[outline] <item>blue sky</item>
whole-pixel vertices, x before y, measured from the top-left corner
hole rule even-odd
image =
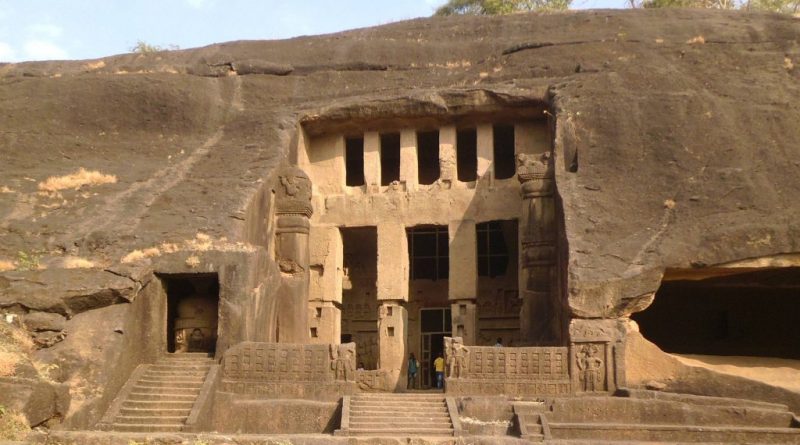
[[[0,62],[15,62],[29,60],[74,59],[90,59],[128,52],[139,41],[166,47],[172,45],[188,48],[226,41],[246,39],[281,39],[301,35],[321,34],[361,27],[377,25],[429,15],[446,0],[307,0],[280,1],[270,0],[0,0]],[[574,8],[618,8],[624,6],[624,0],[574,0]]]

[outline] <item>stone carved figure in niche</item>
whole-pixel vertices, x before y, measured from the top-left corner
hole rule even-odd
[[[338,345],[330,344],[330,351],[331,367],[334,372],[334,377],[336,381],[354,382],[356,377],[355,374],[355,355],[354,351],[355,347],[355,343],[348,343]]]
[[[603,360],[598,355],[599,348],[596,344],[582,346],[577,358],[577,366],[580,372],[580,378],[583,390],[587,392],[604,391],[602,379],[603,369]]]
[[[469,349],[463,344],[463,340],[461,337],[445,338],[445,347],[447,362],[447,378],[461,378],[466,375],[468,364]]]
[[[175,333],[175,353],[182,353],[189,352],[189,345],[186,336],[186,331],[182,329],[177,329]]]

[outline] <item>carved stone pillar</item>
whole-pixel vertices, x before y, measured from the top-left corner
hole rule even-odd
[[[276,339],[282,343],[308,343],[310,335],[308,331],[309,240],[309,220],[313,212],[311,204],[311,183],[307,175],[298,167],[288,166],[279,171],[274,189],[275,197],[275,255],[281,272],[282,282],[278,293]]]
[[[403,301],[381,301],[378,309],[379,369],[385,373],[386,389],[393,390],[402,388],[405,383],[401,378],[401,374],[405,371],[404,367],[407,357],[408,314]]]
[[[554,344],[560,341],[559,310],[553,290],[555,275],[556,241],[555,210],[553,179],[553,172],[550,152],[535,155],[521,154],[517,155],[518,173],[523,201],[520,223],[520,295],[522,299],[521,320],[521,328],[523,339],[528,342],[539,344]]]

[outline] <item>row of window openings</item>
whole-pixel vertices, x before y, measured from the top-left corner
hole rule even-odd
[[[424,279],[435,280],[449,278],[449,245],[448,228],[444,226],[422,226],[407,229],[407,238],[409,249],[410,277],[413,280]],[[502,276],[506,274],[509,261],[509,250],[503,227],[503,223],[515,223],[515,221],[491,221],[484,223],[476,224],[477,258],[478,275],[486,277]]]
[[[439,143],[439,130],[432,131],[420,131],[416,133],[418,182],[424,185],[433,184],[440,176]],[[494,175],[497,180],[511,178],[515,173],[515,142],[514,125],[493,125],[493,145]],[[469,182],[477,180],[477,128],[466,128],[457,130],[456,141],[456,157],[457,179],[462,182]],[[380,151],[381,185],[385,186],[400,180],[400,133],[380,133]],[[364,137],[345,137],[345,169],[347,186],[365,186],[364,163]]]

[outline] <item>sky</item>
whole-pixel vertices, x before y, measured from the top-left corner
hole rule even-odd
[[[428,16],[447,0],[147,0],[0,0],[0,62],[15,62],[32,60],[91,59],[129,52],[140,41],[163,47],[192,48],[225,41],[259,39],[281,39],[303,35],[322,34]],[[624,8],[624,0],[573,0],[573,8]]]

